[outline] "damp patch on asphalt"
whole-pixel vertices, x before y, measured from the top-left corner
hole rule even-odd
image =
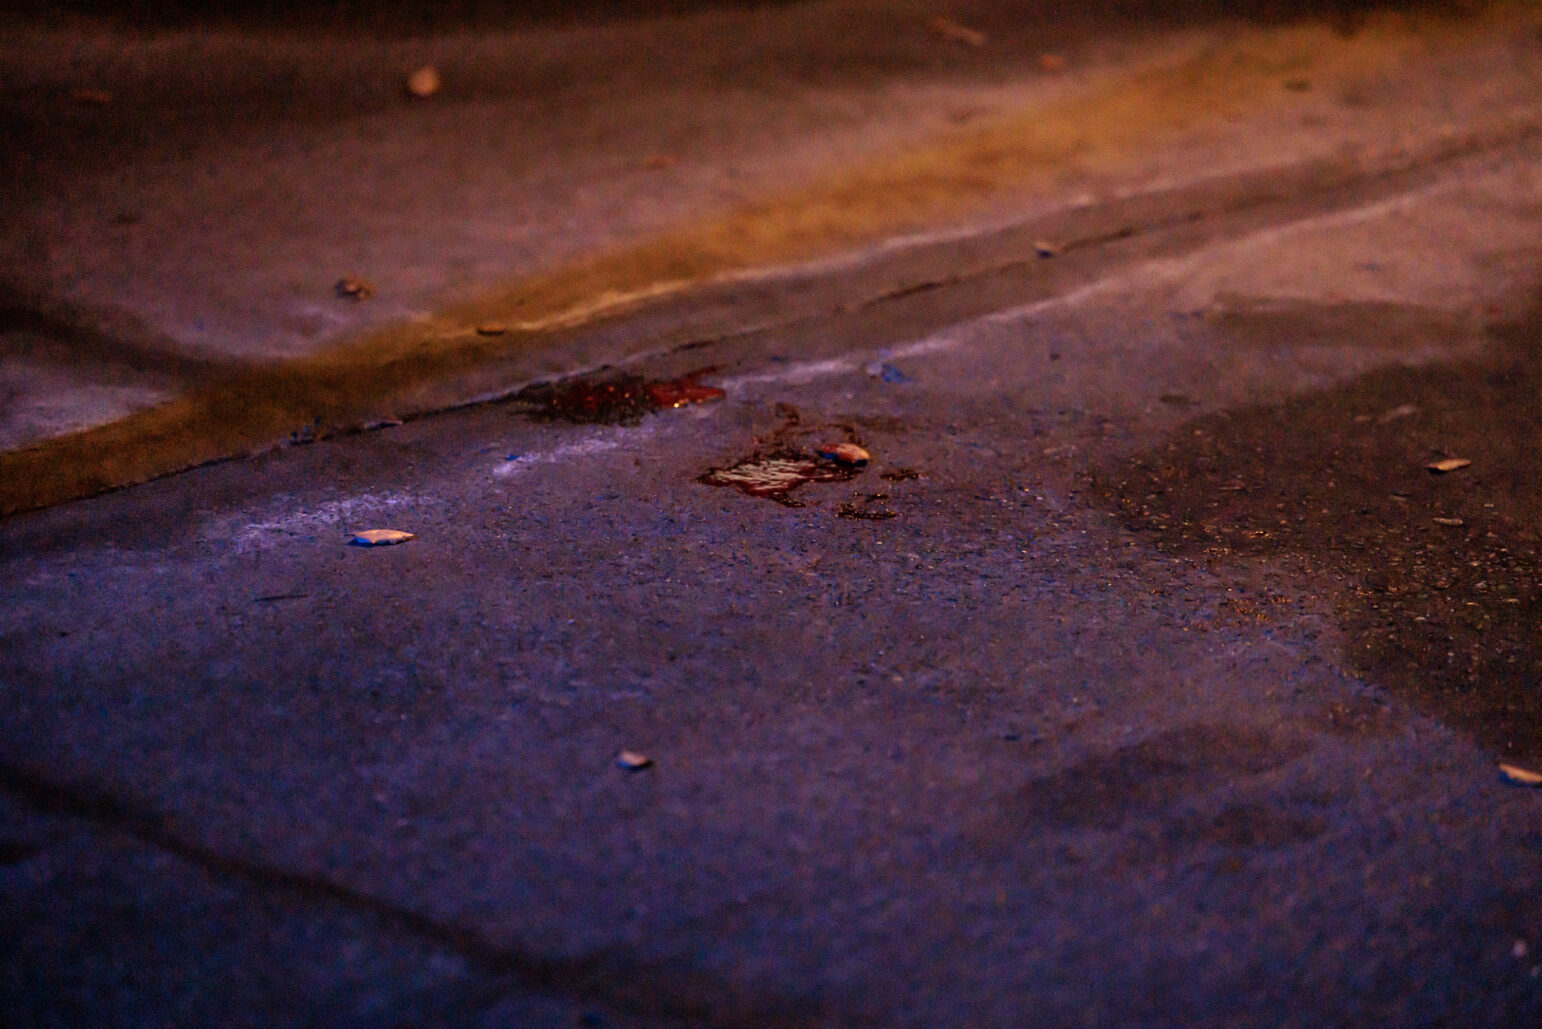
[[[1187,422],[1164,444],[1090,473],[1090,494],[1161,551],[1215,559],[1285,559],[1330,590],[1356,672],[1470,735],[1501,758],[1542,763],[1542,603],[1542,402],[1542,313],[1494,330],[1490,355],[1447,364],[1388,368],[1363,375],[1342,386],[1273,404],[1208,415]]]
[[[1161,814],[1214,790],[1271,771],[1306,753],[1309,746],[1301,738],[1277,736],[1266,730],[1247,726],[1197,725],[1168,730],[1106,753],[1092,755],[1078,764],[1024,784],[1006,805],[1006,821],[1014,826],[1047,825],[1062,829],[1092,828],[1115,831],[1132,818]]]

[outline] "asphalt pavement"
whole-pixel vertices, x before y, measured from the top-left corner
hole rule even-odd
[[[1500,766],[1542,769],[1538,563],[1542,132],[1498,100],[1489,120],[1437,128],[1462,97],[1416,105],[1429,65],[1364,86],[1340,124],[1260,106],[1253,121],[1196,130],[1212,144],[1169,175],[1068,200],[1093,172],[1018,208],[995,181],[985,217],[882,238],[824,234],[815,260],[692,268],[690,284],[554,320],[500,351],[501,333],[372,395],[392,418],[318,418],[277,439],[219,436],[211,462],[30,511],[13,499],[0,542],[0,1017],[3,1025],[624,1026],[1535,1026],[1542,1016],[1542,793]],[[1523,97],[1542,47],[1503,20],[1442,57],[1455,70],[1501,52],[1515,63],[1489,93]],[[445,300],[423,279],[433,322],[380,320],[364,340],[490,319],[518,317],[507,293]],[[27,306],[27,333],[110,355],[123,338],[64,302]],[[1398,104],[1413,109],[1398,145],[1345,150],[1322,139]],[[1193,162],[1288,121],[1320,146],[1259,142],[1276,160],[1203,168]],[[66,434],[7,454],[68,455]],[[308,405],[316,368],[280,380]],[[229,378],[189,368],[206,401]],[[394,545],[364,545],[367,529],[412,534]],[[220,362],[184,339],[177,353]]]

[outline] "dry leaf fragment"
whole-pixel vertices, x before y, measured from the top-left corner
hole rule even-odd
[[[373,529],[354,533],[353,542],[360,545],[371,546],[384,546],[398,544],[414,538],[416,534],[394,529]]]
[[[939,15],[932,18],[929,23],[933,31],[945,38],[969,46],[978,48],[986,45],[988,38],[986,34],[944,16]]]
[[[1464,519],[1457,517],[1441,517],[1437,516],[1432,519],[1435,524],[1450,527],[1460,527],[1465,525]]]
[[[365,280],[349,277],[344,277],[335,284],[335,293],[339,298],[360,301],[370,298],[373,294],[373,286]]]
[[[1505,779],[1513,784],[1531,787],[1542,786],[1542,775],[1534,771],[1517,766],[1504,763],[1500,763],[1499,768]]]
[[[1435,474],[1442,474],[1470,466],[1472,462],[1468,459],[1460,458],[1448,458],[1426,465],[1429,471]]]
[[[639,771],[649,767],[653,764],[652,759],[646,755],[628,750],[624,750],[616,757],[616,762],[619,767],[629,771]]]
[[[853,443],[842,443],[820,453],[842,464],[853,465],[865,465],[870,459],[870,455],[865,449]]]
[[[437,69],[431,65],[426,65],[411,73],[406,82],[407,92],[413,97],[420,99],[425,99],[437,93],[441,87],[442,81]]]

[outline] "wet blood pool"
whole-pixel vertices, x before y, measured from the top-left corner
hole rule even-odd
[[[591,424],[619,424],[637,421],[651,413],[720,399],[726,395],[722,389],[701,384],[700,379],[716,369],[708,367],[671,380],[649,380],[633,375],[587,378],[532,385],[515,396],[514,402],[536,418]]]

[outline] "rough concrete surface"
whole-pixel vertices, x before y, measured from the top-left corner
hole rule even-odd
[[[541,355],[485,355],[509,396],[368,431],[317,437],[0,522],[0,914],[0,1025],[629,1026],[1535,1026],[1542,1018],[1542,794],[1504,779],[1497,762],[1539,766],[1537,386],[1542,325],[1542,139],[1514,120],[1490,135],[1425,138],[1401,160],[1292,162],[1182,180],[769,274],[729,278],[554,332]],[[415,533],[395,547],[350,543],[369,527]],[[861,466],[824,457],[844,442],[869,452]],[[1472,464],[1440,475],[1426,465],[1453,456]],[[54,332],[34,310],[15,332]]]
[[[7,403],[0,425],[9,444],[33,443],[192,396],[190,413],[142,418],[46,460],[77,467],[104,450],[162,456],[102,477],[117,485],[278,441],[317,418],[358,425],[422,409],[394,371],[408,364],[407,381],[440,377],[551,344],[549,331],[639,297],[750,269],[806,261],[945,226],[1024,220],[1087,203],[1233,173],[1328,160],[1371,170],[1441,146],[1459,146],[1534,126],[1538,92],[1534,21],[1525,5],[1394,7],[1313,19],[1314,5],[1254,5],[1217,17],[1212,5],[1130,5],[1126,17],[982,2],[950,12],[986,35],[980,47],[937,31],[933,14],[910,3],[823,2],[689,9],[651,18],[504,25],[453,19],[431,33],[306,31],[304,20],[139,26],[82,18],[20,18],[6,26],[0,82],[8,189],[0,204],[0,321]],[[440,69],[443,88],[425,101],[406,96],[406,75],[426,62]],[[143,357],[137,368],[80,341],[82,333]],[[367,302],[338,298],[334,286],[349,277],[371,285]],[[492,343],[472,331],[490,321],[515,330]],[[285,360],[285,381],[244,372]],[[230,438],[199,451],[170,439],[213,440],[222,428]],[[238,395],[237,404],[199,403],[209,389]],[[80,386],[50,374],[62,361]]]

